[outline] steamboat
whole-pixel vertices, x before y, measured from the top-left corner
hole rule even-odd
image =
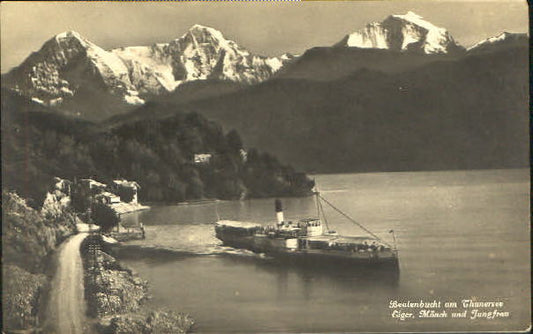
[[[222,241],[223,245],[235,248],[246,249],[258,253],[263,253],[276,259],[288,260],[292,262],[314,265],[340,265],[344,268],[359,268],[363,267],[399,269],[398,253],[393,230],[388,231],[393,235],[394,245],[390,244],[347,215],[321,196],[318,192],[315,192],[317,204],[317,216],[304,218],[294,222],[285,220],[280,199],[276,199],[275,204],[277,223],[265,226],[259,223],[227,220],[220,220],[216,222],[215,227],[216,237]],[[343,236],[329,229],[328,223],[323,210],[322,201],[329,205],[339,213],[360,227],[367,234],[360,236]]]

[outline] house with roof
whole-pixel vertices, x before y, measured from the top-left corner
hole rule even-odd
[[[81,179],[79,182],[84,189],[85,187],[85,190],[89,190],[91,194],[98,194],[103,192],[107,190],[107,185],[105,184],[92,179]]]
[[[106,205],[110,205],[114,204],[121,203],[121,200],[119,196],[110,192],[106,191],[103,191],[95,196],[95,200],[100,202],[101,203]]]

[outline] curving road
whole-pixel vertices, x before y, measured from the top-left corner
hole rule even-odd
[[[82,334],[87,332],[87,328],[83,329],[86,322],[86,304],[84,296],[84,278],[82,261],[80,251],[80,246],[82,242],[88,235],[87,233],[80,233],[71,237],[62,244],[57,252],[57,259],[58,265],[57,270],[51,284],[50,298],[47,310],[47,324],[45,325],[47,333],[64,334]]]

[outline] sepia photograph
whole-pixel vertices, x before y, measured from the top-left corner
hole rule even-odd
[[[2,333],[69,334],[278,333],[412,333],[531,332],[530,79],[529,6],[525,0],[255,1],[1,2],[2,329]]]

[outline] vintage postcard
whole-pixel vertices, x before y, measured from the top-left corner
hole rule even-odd
[[[346,333],[525,332],[531,330],[529,68],[528,4],[522,0],[286,1],[1,2],[2,136],[2,333]]]

